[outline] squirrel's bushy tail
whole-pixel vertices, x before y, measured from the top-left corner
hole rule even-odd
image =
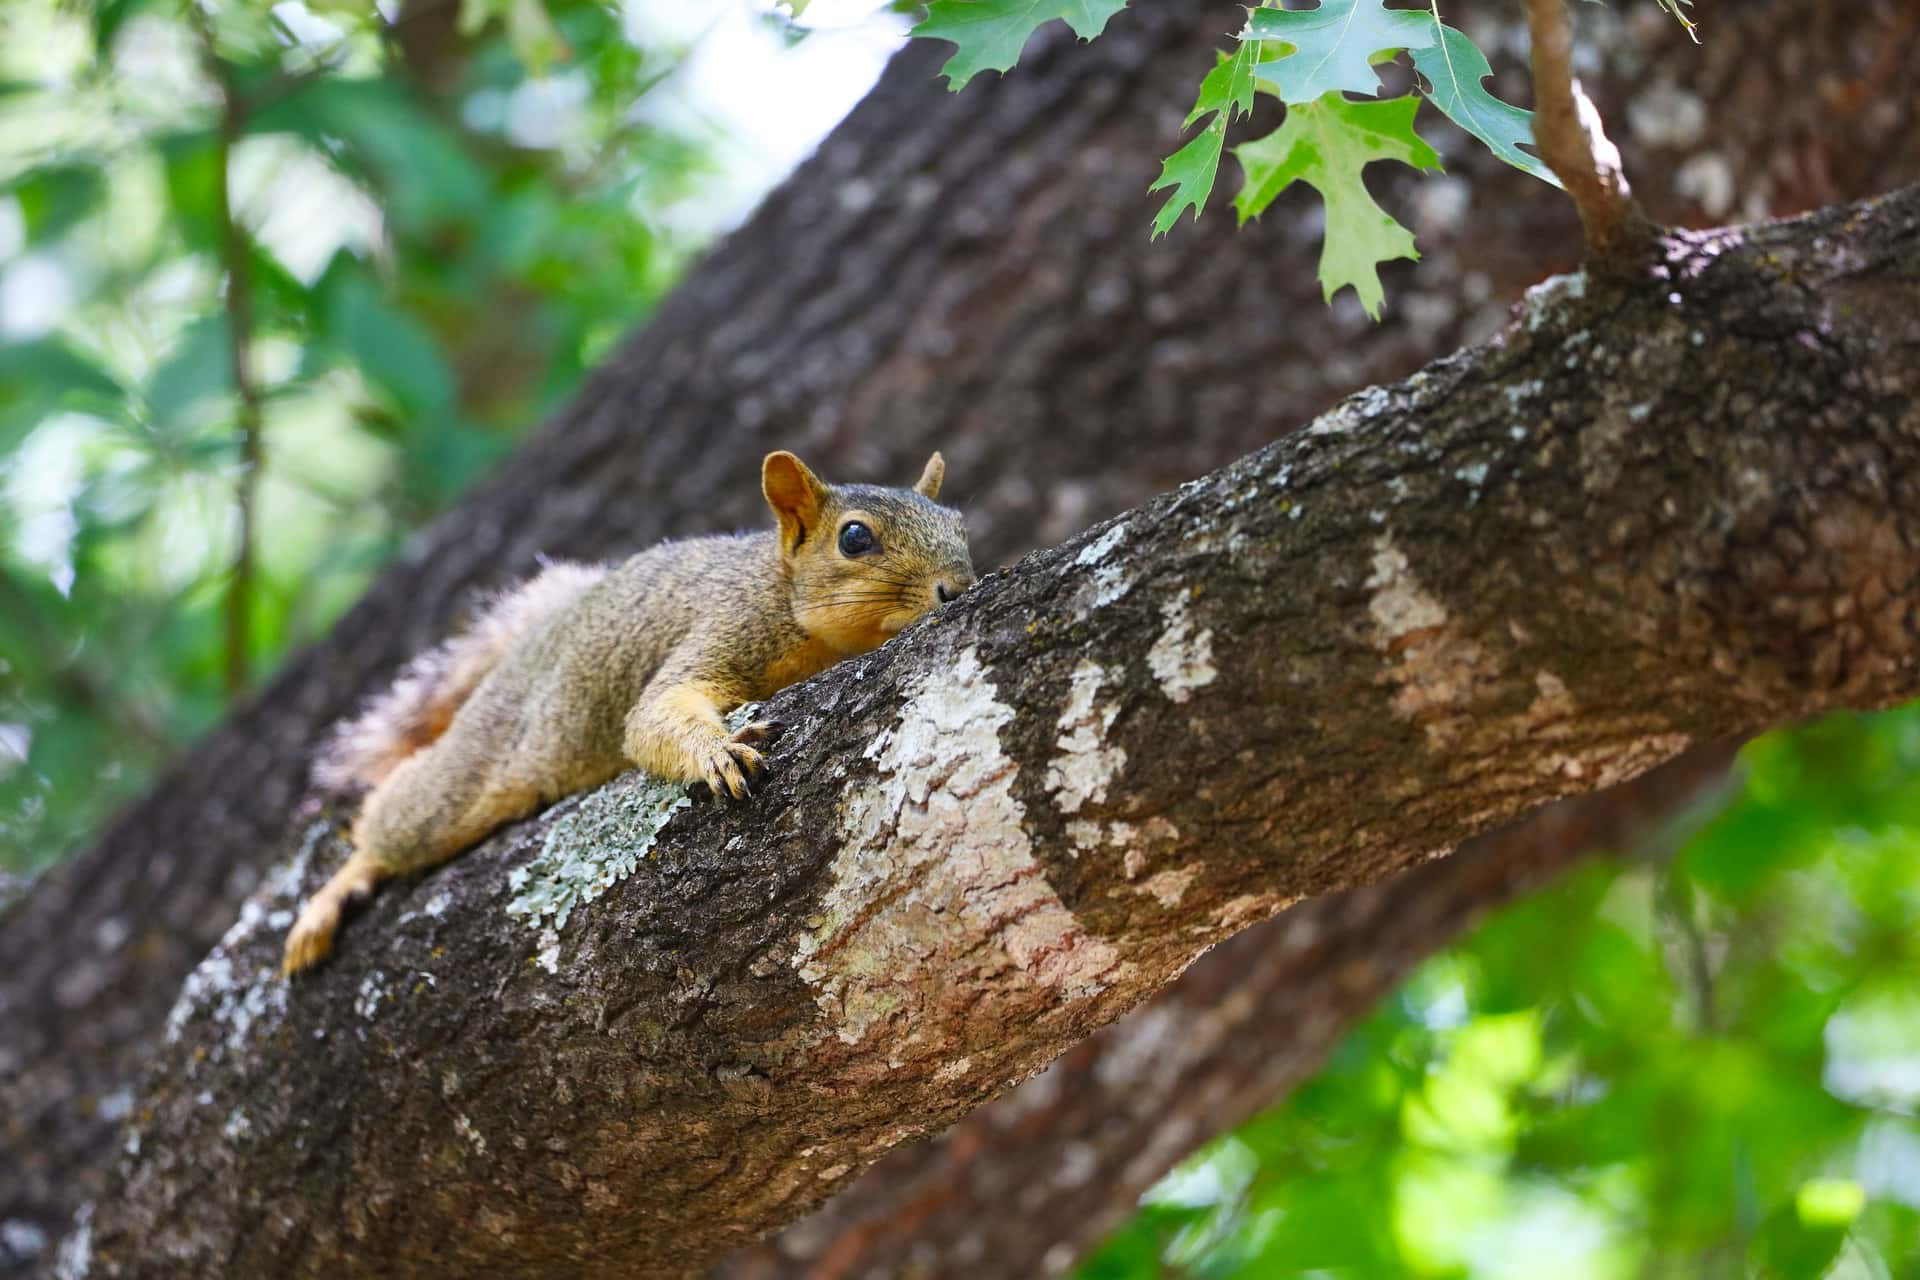
[[[338,726],[317,759],[313,778],[322,788],[339,791],[377,785],[405,759],[439,739],[463,703],[519,636],[564,606],[605,575],[606,566],[553,561],[535,577],[488,600],[463,632],[412,659],[391,687],[368,702],[357,717]]]

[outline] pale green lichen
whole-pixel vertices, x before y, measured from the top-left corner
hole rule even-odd
[[[505,908],[510,916],[524,918],[528,925],[540,930],[549,919],[555,929],[564,928],[573,911],[627,878],[648,855],[660,831],[677,811],[691,804],[686,785],[635,772],[617,783],[585,795],[573,808],[555,820],[547,831],[540,853],[511,873],[508,885],[514,896]]]
[[[541,933],[541,951],[534,959],[550,972],[557,971],[558,949],[557,930],[564,928],[573,911],[627,878],[650,853],[661,830],[677,811],[692,805],[687,785],[635,770],[603,788],[585,794],[551,823],[539,854],[509,874],[509,887],[514,896],[505,910]],[[724,717],[728,729],[735,732],[755,718],[761,704],[749,702]]]

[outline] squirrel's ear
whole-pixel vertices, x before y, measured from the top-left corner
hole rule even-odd
[[[766,455],[763,464],[763,492],[778,521],[782,547],[790,553],[797,550],[817,525],[826,488],[792,452],[778,451]]]
[[[930,500],[937,497],[944,475],[945,466],[943,457],[937,450],[930,457],[919,479],[914,486],[914,490]]]

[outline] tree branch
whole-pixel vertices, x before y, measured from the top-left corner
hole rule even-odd
[[[659,789],[634,775],[560,806],[374,905],[318,982],[289,990],[271,978],[286,913],[339,850],[323,821],[189,981],[146,1089],[121,1182],[94,1217],[96,1269],[123,1276],[220,1266],[251,1274],[308,1274],[380,1256],[387,1274],[681,1274],[803,1211],[903,1139],[942,1128],[1169,982],[1203,949],[1305,897],[1383,878],[1559,796],[1620,782],[1685,749],[1840,706],[1875,707],[1918,694],[1913,595],[1920,568],[1920,188],[1799,222],[1666,241],[1672,283],[1640,290],[1575,278],[1541,291],[1501,340],[1355,398],[1282,442],[991,579],[930,623],[775,699],[768,711],[796,726],[774,754],[776,777],[751,807],[675,814],[655,841]],[[605,879],[608,895],[540,931],[513,917]]]
[[[1024,1276],[1061,1273],[1134,1212],[1141,1194],[1198,1145],[1242,1123],[1315,1073],[1340,1036],[1424,960],[1502,905],[1536,889],[1579,859],[1611,853],[1659,856],[1709,813],[1727,787],[1730,743],[1698,747],[1620,787],[1562,800],[1387,881],[1306,901],[1212,949],[1162,993],[936,1138],[897,1149],[811,1215],[716,1268],[715,1280],[885,1280],[934,1267],[937,1274]]]
[[[1571,69],[1571,40],[1564,0],[1527,0],[1536,106],[1533,132],[1543,160],[1560,180],[1578,210],[1590,256],[1598,270],[1631,274],[1652,263],[1657,251],[1655,229],[1632,196],[1619,151],[1606,136],[1597,107],[1586,94]]]

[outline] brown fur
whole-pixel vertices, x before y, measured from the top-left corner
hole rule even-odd
[[[763,464],[763,490],[777,519],[778,530],[662,543],[609,570],[559,564],[494,604],[468,632],[422,658],[335,739],[317,776],[372,785],[352,832],[355,851],[341,871],[306,905],[288,938],[284,968],[289,975],[325,958],[346,902],[367,895],[383,878],[444,862],[504,823],[636,765],[673,780],[706,781],[715,794],[744,798],[765,761],[753,745],[771,734],[765,722],[728,734],[721,716],[879,643],[974,580],[959,514],[934,502],[945,466],[934,454],[915,489],[824,485],[791,454],[774,453]],[[850,559],[838,550],[840,530],[856,518],[878,539],[877,551]]]
[[[521,635],[606,575],[607,566],[554,561],[532,579],[487,600],[465,631],[413,659],[391,687],[368,702],[359,717],[336,728],[315,765],[315,783],[334,792],[378,786],[404,759],[434,742],[445,732],[457,710]]]

